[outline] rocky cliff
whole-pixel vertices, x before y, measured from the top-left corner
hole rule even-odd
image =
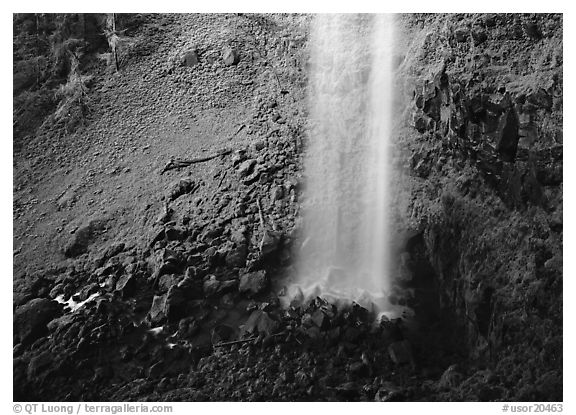
[[[100,59],[80,67],[80,76],[89,76],[86,113],[74,127],[51,120],[18,125],[14,167],[14,400],[495,400],[562,401],[562,15],[398,15],[402,35],[397,54],[397,105],[395,221],[399,299],[414,308],[415,319],[375,322],[369,311],[357,305],[338,308],[320,299],[304,305],[295,295],[286,296],[293,270],[292,255],[301,246],[299,213],[303,192],[301,157],[306,148],[308,33],[311,16],[299,15],[145,15],[136,18],[120,51],[120,71]],[[18,100],[22,90],[39,92],[25,82],[14,90]]]

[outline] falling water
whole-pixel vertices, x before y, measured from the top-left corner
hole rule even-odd
[[[387,218],[388,173],[391,124],[393,17],[389,15],[320,15],[316,17],[312,32],[309,141],[305,162],[306,188],[304,206],[304,241],[300,250],[297,287],[301,288],[305,296],[321,296],[338,300],[371,303],[381,312],[392,310],[386,298],[390,288]]]

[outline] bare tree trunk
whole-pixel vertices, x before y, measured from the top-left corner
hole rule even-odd
[[[36,32],[36,37],[35,41],[36,45],[36,56],[39,57],[41,56],[40,45],[40,41],[39,39],[40,35],[39,30],[40,32],[39,23],[39,17],[37,12],[33,15],[35,16]],[[40,70],[39,59],[36,59],[36,86],[38,86],[40,82]]]
[[[106,21],[106,34],[110,49],[114,59],[116,73],[119,71],[119,64],[117,52],[117,46],[118,36],[116,30],[115,13],[110,13],[112,14],[107,14]]]
[[[119,70],[119,65],[117,53],[116,42],[114,42],[113,47],[113,53],[115,62],[115,66],[117,73]],[[115,13],[112,13],[112,30],[114,34],[116,34],[116,30]]]

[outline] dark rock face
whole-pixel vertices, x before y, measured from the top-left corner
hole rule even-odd
[[[47,333],[47,324],[53,319],[59,316],[62,311],[62,306],[56,302],[45,298],[36,298],[21,306],[17,307],[14,313],[14,335],[16,342],[20,342],[28,344],[32,343],[37,339]]]
[[[562,211],[562,182],[555,172],[562,167],[562,112],[561,59],[549,64],[529,62],[522,56],[524,48],[540,48],[538,53],[551,57],[561,53],[561,35],[553,29],[544,35],[543,27],[557,28],[562,20],[553,15],[486,15],[472,22],[472,34],[478,59],[471,67],[463,62],[469,54],[457,44],[470,41],[464,30],[455,27],[451,42],[452,52],[439,61],[437,69],[416,80],[410,105],[412,109],[409,125],[419,134],[414,143],[406,140],[404,150],[409,152],[409,174],[414,180],[414,196],[422,190],[420,183],[435,187],[438,192],[428,197],[413,196],[410,221],[423,231],[423,251],[434,271],[441,308],[452,309],[453,318],[461,328],[462,348],[469,357],[493,366],[495,373],[485,378],[479,369],[474,375],[450,364],[439,381],[446,396],[476,396],[480,399],[501,399],[506,396],[513,400],[532,399],[539,393],[537,378],[552,370],[553,383],[560,382],[558,362],[537,363],[538,347],[523,348],[519,345],[535,341],[542,344],[561,334],[561,268],[545,269],[546,260],[562,253],[562,229],[553,225],[555,216]],[[497,383],[493,378],[521,372],[522,365],[531,367],[535,375],[523,386],[509,388]],[[524,362],[519,365],[504,363],[514,359]],[[551,393],[547,399],[561,398],[561,394]]]

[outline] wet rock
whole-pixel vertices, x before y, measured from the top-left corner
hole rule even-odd
[[[153,300],[152,305],[149,311],[149,318],[152,324],[156,324],[161,323],[166,317],[165,311],[166,309],[166,303],[167,293],[162,295],[158,295],[154,296]]]
[[[225,261],[228,266],[232,267],[241,268],[245,266],[248,253],[248,248],[246,244],[243,244],[236,246],[230,250],[225,254]]]
[[[434,130],[435,126],[435,121],[421,110],[417,110],[412,113],[410,120],[410,125],[415,128],[418,132],[423,133],[429,130]]]
[[[156,264],[160,263],[160,266],[156,269],[151,278],[155,280],[159,280],[162,275],[169,274],[178,274],[182,265],[182,259],[181,255],[177,252],[169,249],[164,249],[156,255]]]
[[[261,310],[254,310],[246,322],[241,329],[241,335],[244,335],[246,333],[260,333],[264,335],[271,335],[275,333],[279,326],[278,322],[272,319],[268,313]]]
[[[165,308],[165,314],[169,321],[177,321],[184,316],[185,312],[186,298],[185,293],[183,289],[177,286],[172,286],[168,291],[166,299]]]
[[[136,287],[136,277],[132,274],[123,274],[116,282],[115,290],[122,292],[123,296],[130,296],[133,294]]]
[[[230,293],[236,291],[238,287],[238,281],[237,279],[234,279],[230,280],[222,281],[219,291],[219,293],[224,294]]]
[[[240,56],[236,50],[229,46],[225,46],[222,51],[222,59],[223,61],[226,66],[230,66],[238,64],[240,60]]]
[[[263,292],[268,286],[268,279],[265,271],[262,270],[242,275],[240,279],[239,290],[240,292],[249,296],[250,297],[255,296]]]
[[[79,300],[82,301],[86,300],[93,294],[95,294],[99,292],[99,284],[94,282],[85,286],[80,292],[78,296]]]
[[[187,317],[179,321],[178,328],[178,336],[183,339],[189,339],[196,335],[200,329],[199,323],[197,321],[194,317]]]
[[[21,306],[17,307],[14,313],[13,320],[14,336],[17,341],[26,344],[32,343],[48,331],[47,324],[53,319],[62,313],[62,305],[54,301],[43,298],[36,298]]]
[[[216,344],[232,340],[235,333],[235,331],[232,327],[223,324],[219,324],[214,327],[211,331],[211,340],[213,345]]]
[[[317,327],[322,330],[327,330],[330,326],[330,321],[328,317],[322,310],[318,309],[311,315],[311,320],[315,325]]]
[[[280,246],[282,239],[281,234],[273,231],[265,230],[262,238],[259,245],[259,248],[261,256],[264,259],[277,252]]]
[[[219,291],[221,286],[221,282],[213,275],[209,275],[205,280],[203,285],[203,289],[205,296],[209,298],[212,297],[216,296],[216,295]]]
[[[399,365],[413,363],[413,358],[410,344],[406,339],[401,341],[393,342],[388,348],[389,355],[393,362]]]
[[[198,299],[203,298],[203,284],[201,280],[197,279],[195,275],[189,275],[187,271],[187,275],[176,285],[181,289],[182,289],[186,298],[191,299]]]

